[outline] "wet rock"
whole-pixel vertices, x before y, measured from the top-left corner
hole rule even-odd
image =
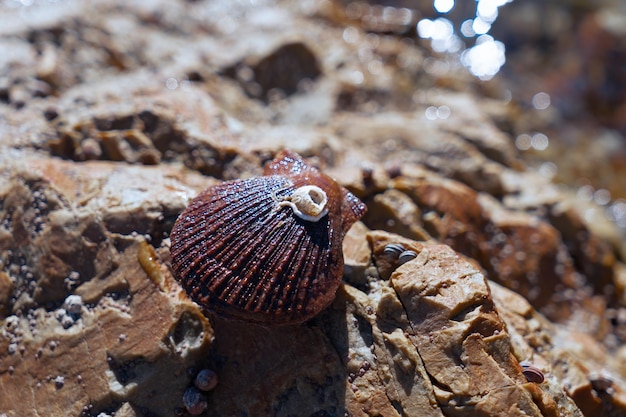
[[[424,240],[428,238],[428,233],[421,227],[421,215],[420,208],[413,202],[409,196],[395,189],[391,189],[376,195],[368,204],[368,212],[364,220],[371,228],[386,230],[393,233],[400,233],[411,239]]]
[[[370,266],[371,256],[371,251],[366,239],[366,234],[370,231],[363,223],[359,221],[352,226],[346,235],[343,242],[344,268],[344,279],[356,285],[362,284],[365,277],[365,270]]]
[[[605,295],[610,303],[621,296],[615,285],[615,257],[609,244],[594,234],[584,223],[578,214],[564,202],[553,207],[549,213],[549,220],[560,232],[564,242],[567,246],[576,266],[589,280],[595,293],[600,293]]]
[[[594,373],[592,369],[603,368],[616,370],[622,368],[618,358],[608,354],[606,348],[590,337],[549,322],[530,307],[526,300],[513,292],[492,282],[490,286],[497,307],[507,325],[513,344],[512,353],[519,359],[532,359],[533,363],[545,372],[546,382],[541,385],[545,393],[549,393],[561,410],[566,410],[573,415],[620,415],[624,413],[624,393],[618,392],[613,396],[598,397],[592,394]]]
[[[170,284],[172,289],[160,288],[149,280],[137,262],[138,245],[134,244],[120,255],[120,269],[134,274],[129,277],[127,294],[111,293],[103,297],[82,315],[80,326],[73,331],[65,330],[63,325],[55,326],[50,323],[51,317],[42,310],[33,310],[34,319],[21,318],[18,325],[24,335],[18,346],[25,348],[20,354],[2,362],[3,366],[14,366],[13,375],[3,374],[3,398],[7,401],[20,395],[18,390],[26,384],[38,384],[37,400],[2,404],[1,409],[14,409],[19,415],[45,411],[55,416],[60,409],[79,415],[84,407],[93,404],[97,410],[105,410],[116,401],[123,399],[156,412],[171,411],[175,404],[168,398],[170,390],[183,392],[187,378],[181,370],[204,355],[212,337],[210,326],[198,309],[183,298],[176,302],[178,287]],[[156,331],[147,334],[142,323],[149,323]],[[118,340],[118,334],[127,335],[123,342]],[[56,375],[50,383],[47,378],[51,374]]]
[[[405,242],[407,246],[419,254],[417,258],[399,267],[391,275],[389,283],[397,297],[394,303],[385,302],[375,310],[389,320],[393,317],[407,319],[408,328],[406,336],[410,346],[418,351],[423,373],[429,377],[428,383],[438,403],[446,415],[465,415],[486,410],[490,413],[506,412],[512,415],[541,415],[531,396],[523,386],[525,379],[510,352],[510,342],[504,322],[500,319],[491,299],[486,279],[474,266],[463,261],[447,246]],[[380,233],[370,233],[369,238],[372,245],[375,259],[385,258],[384,247],[394,241],[394,236]],[[474,398],[471,406],[459,403],[457,398]],[[392,304],[398,306],[395,314],[391,308]],[[483,375],[491,375],[487,380]]]
[[[13,410],[19,415],[42,413],[58,416],[57,410],[78,415],[88,406],[93,410],[106,410],[120,400],[130,401],[137,406],[156,410],[172,410],[176,404],[163,395],[171,390],[183,390],[187,383],[183,369],[205,355],[212,338],[212,328],[199,310],[184,297],[156,256],[144,257],[143,265],[137,259],[143,253],[153,251],[140,235],[114,238],[98,207],[125,207],[126,223],[132,217],[139,218],[149,212],[130,208],[134,204],[145,209],[156,202],[159,206],[160,223],[173,203],[178,211],[186,204],[189,188],[178,186],[179,199],[173,198],[177,189],[173,181],[167,201],[150,200],[147,193],[126,196],[111,173],[114,166],[82,167],[73,165],[62,168],[64,163],[40,164],[39,177],[20,168],[22,160],[13,166],[13,179],[4,186],[4,225],[15,239],[2,241],[3,274],[15,290],[14,296],[9,292],[4,307],[13,314],[0,338],[2,349],[2,397],[0,410]],[[36,400],[13,403],[25,385],[37,390]],[[55,304],[63,307],[51,313],[44,306]],[[143,186],[156,179],[146,172]],[[118,203],[101,205],[107,198]],[[107,178],[115,188],[106,189]],[[164,278],[159,281],[152,280],[156,274]],[[95,185],[99,186],[97,194],[92,191]],[[146,334],[146,325],[154,330]]]
[[[13,289],[13,283],[9,275],[4,272],[0,272],[0,314],[6,315],[9,310],[10,304],[10,300],[12,295]]]
[[[238,80],[242,85],[247,93],[254,97],[258,97],[267,101],[272,99],[272,95],[290,96],[303,88],[305,82],[313,83],[321,74],[318,60],[315,55],[306,44],[299,42],[283,44],[267,55],[254,62],[250,59],[231,68],[225,69],[225,74]]]
[[[90,4],[33,5],[0,10],[2,62],[0,84],[0,322],[0,415],[208,415],[495,416],[510,415],[565,416],[624,415],[625,276],[619,236],[589,225],[588,210],[521,162],[511,134],[524,123],[520,108],[483,95],[498,85],[478,84],[410,39],[418,11],[335,2],[258,4],[254,7],[238,2],[101,2]],[[334,303],[317,317],[299,326],[265,327],[229,321],[198,309],[183,293],[169,270],[169,232],[178,214],[200,190],[219,181],[254,176],[282,148],[294,149],[366,201],[370,214],[352,228],[344,241],[345,274]],[[529,362],[544,378],[527,378]]]
[[[480,249],[486,237],[483,231],[487,228],[488,223],[477,200],[477,192],[457,182],[434,175],[431,173],[417,178],[406,176],[396,178],[392,182],[394,188],[405,193],[420,206],[423,213],[424,228],[436,239],[447,244],[474,259],[480,259]]]
[[[368,117],[354,115],[350,117],[338,118],[335,127],[336,133],[355,144],[355,151],[366,159],[374,161],[379,160],[394,161],[398,164],[420,165],[466,184],[475,189],[497,195],[503,194],[503,187],[501,175],[502,166],[490,160],[474,145],[457,134],[451,133],[438,128],[438,122],[427,120],[424,116],[420,116],[421,120],[396,114],[387,114],[381,113]],[[446,120],[445,122],[463,124],[464,120]],[[381,147],[380,138],[386,138]]]

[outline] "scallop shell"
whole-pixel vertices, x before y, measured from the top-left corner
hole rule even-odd
[[[171,233],[172,266],[176,276],[191,298],[205,308],[226,317],[267,324],[285,324],[302,322],[316,315],[333,300],[343,273],[342,241],[347,231],[366,211],[365,205],[356,197],[329,177],[304,162],[299,155],[285,150],[267,166],[263,177],[225,182],[207,189],[195,198],[177,220]],[[290,206],[279,203],[289,199],[296,189],[311,185],[318,187],[327,195],[326,209],[328,214],[315,221],[300,218]]]

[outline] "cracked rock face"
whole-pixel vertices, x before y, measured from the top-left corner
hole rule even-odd
[[[0,417],[43,416],[354,416],[626,416],[626,270],[612,231],[586,222],[577,212],[576,201],[519,161],[511,136],[497,126],[514,125],[514,112],[493,114],[494,99],[477,96],[466,73],[429,73],[430,52],[388,32],[402,33],[401,21],[375,24],[376,8],[361,8],[360,27],[341,2],[263,4],[254,6],[228,2],[95,2],[89,5],[74,2],[32,6],[26,25],[19,9],[0,9],[0,50],[7,51],[0,66]],[[182,290],[170,271],[169,233],[178,215],[201,190],[220,181],[261,175],[266,162],[287,147],[335,178],[368,205],[368,214],[349,231],[343,243],[345,265],[343,281],[332,304],[318,316],[300,325],[273,327],[231,321],[200,309]],[[447,120],[427,120],[426,108],[444,105],[451,110]]]

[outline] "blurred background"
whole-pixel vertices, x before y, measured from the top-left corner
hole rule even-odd
[[[511,134],[520,153],[529,165],[556,183],[574,187],[581,204],[592,201],[605,209],[601,214],[591,205],[586,213],[586,220],[602,215],[626,231],[626,3],[618,0],[595,1],[565,0],[540,1],[532,0],[485,0],[471,1],[437,0],[433,2],[399,1],[342,2],[347,16],[373,34],[393,32],[432,48],[433,56],[424,68],[449,88],[445,76],[466,70],[479,82],[469,82],[483,94],[506,101],[515,116],[500,127]]]

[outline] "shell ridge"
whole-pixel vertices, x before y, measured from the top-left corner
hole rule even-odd
[[[189,229],[187,235],[192,235],[193,239],[186,235],[186,245],[178,245],[173,248],[174,257],[186,250],[187,256],[181,255],[182,259],[182,272],[193,277],[193,282],[201,282],[214,287],[216,291],[223,292],[223,285],[228,284],[229,280],[220,280],[222,285],[214,285],[211,281],[222,274],[217,273],[216,269],[220,264],[221,257],[219,255],[223,250],[232,241],[241,243],[241,241],[231,234],[231,239],[227,239],[229,235],[219,231],[220,228],[224,229],[225,220],[218,215],[225,211],[226,205],[219,205],[223,209],[217,213],[211,213],[219,219],[213,222],[215,227],[208,229],[202,227],[206,221],[206,216],[202,216],[202,221],[198,222],[194,222],[194,226],[200,226]],[[213,203],[216,193],[203,193],[204,204],[207,204],[206,198],[209,197],[208,203],[212,210],[214,205]],[[210,259],[214,262],[193,262],[194,257],[197,259]],[[190,233],[196,230],[201,230],[194,235]],[[254,197],[254,189],[248,194]],[[210,247],[203,242],[212,242]],[[197,207],[193,207],[193,212],[198,209]],[[254,212],[248,214],[254,216]]]
[[[218,199],[218,192],[206,192],[201,194],[198,200],[198,204],[191,204],[187,210],[189,214],[186,218],[200,218],[201,221],[186,222],[192,223],[193,227],[188,227],[189,230],[185,234],[185,240],[189,246],[198,245],[200,241],[206,240],[212,236],[219,236],[219,231],[224,224],[236,217],[246,210],[244,208],[237,208],[229,210],[228,205]],[[202,231],[198,233],[191,233],[198,230]],[[210,217],[206,212],[210,212]],[[216,188],[222,186],[218,185]]]
[[[219,255],[224,248],[226,246],[231,242],[239,242],[234,235],[230,240],[222,233],[212,233],[205,230],[204,233],[199,233],[191,240],[189,245],[183,248],[188,250],[189,255],[187,256],[192,258],[200,255],[201,258],[209,258],[213,259],[217,262],[220,262],[221,258]],[[207,275],[207,270],[210,265],[206,263],[195,262],[185,266],[187,266],[187,273],[193,272],[194,275],[203,277]],[[210,247],[204,243],[209,241],[213,242]],[[185,265],[187,257],[183,257],[183,264]],[[193,250],[189,250],[187,249],[193,248]]]
[[[321,254],[323,251],[319,242],[314,242],[311,231],[316,229],[323,230],[328,230],[328,218],[323,228],[317,223],[306,222],[300,219],[295,219],[295,221],[301,224],[304,228],[300,247],[305,249],[298,250],[293,258],[293,266],[291,274],[294,278],[290,280],[289,285],[285,285],[282,294],[278,299],[288,299],[297,301],[286,308],[289,315],[293,314],[304,309],[303,300],[297,295],[302,294],[301,289],[310,280],[307,275],[307,271],[312,264],[317,264],[317,262],[308,262],[310,258],[316,261],[322,258]],[[310,256],[313,249],[317,252],[314,256]]]
[[[265,258],[271,255],[262,251],[263,247],[273,240],[272,235],[280,234],[280,230],[268,226],[276,223],[277,210],[265,203],[258,212],[249,216],[251,218],[259,217],[257,221],[250,223],[245,236],[238,235],[235,240],[226,246],[222,255],[219,259],[239,280],[230,282],[222,289],[221,294],[228,294],[228,297],[238,299],[242,305],[246,303],[254,286],[253,280],[256,272],[266,263]],[[275,184],[274,189],[283,187],[285,183]]]
[[[221,255],[219,259],[236,259],[242,257],[242,247],[243,249],[243,254],[249,254],[251,250],[249,242],[258,237],[271,222],[275,220],[273,215],[275,211],[275,205],[270,203],[271,197],[265,195],[260,204],[253,205],[241,218],[233,222],[224,230],[224,234],[230,238],[228,245],[223,245]],[[246,235],[244,236],[232,232],[237,224],[243,224]],[[263,190],[271,193],[276,189],[282,187],[282,185],[277,185],[271,190]],[[256,246],[262,245],[264,242],[257,242]],[[221,235],[220,239],[225,240]]]
[[[208,282],[197,277],[192,282],[190,286],[190,291],[192,295],[194,295],[205,304],[210,305],[212,302],[215,295],[220,293],[220,288],[222,287],[234,278],[227,269],[223,268],[213,259],[210,259],[206,262],[209,264],[213,271],[217,272],[215,275],[217,279],[212,280]]]
[[[271,256],[272,242],[274,234],[280,234],[279,230],[263,227],[267,225],[256,227],[260,233],[255,237],[255,245],[248,245],[240,256],[247,261],[237,266],[231,265],[231,270],[239,277],[239,281],[233,284],[233,286],[230,290],[239,295],[238,305],[243,306],[247,305],[251,294],[255,287],[255,279],[259,277],[259,271],[262,270],[267,258]],[[260,280],[258,279],[256,282],[258,287]]]
[[[288,222],[287,226],[291,229],[289,233],[282,233],[281,239],[274,246],[274,253],[266,268],[274,273],[269,277],[268,288],[272,289],[264,292],[259,299],[258,308],[265,308],[270,311],[277,311],[282,310],[282,306],[279,306],[277,302],[281,299],[279,295],[281,291],[290,281],[288,277],[294,275],[293,264],[297,258],[296,254],[299,252],[306,242],[302,239],[303,231],[300,226],[296,224],[295,218],[292,217]],[[291,218],[291,214],[285,213],[286,218]],[[285,259],[289,260],[285,263]],[[282,263],[282,267],[278,266]]]
[[[266,298],[270,293],[270,289],[281,286],[283,280],[281,279],[285,274],[285,269],[280,269],[277,264],[284,260],[286,255],[293,247],[291,240],[292,233],[286,233],[282,230],[275,228],[269,233],[264,241],[265,245],[265,251],[257,266],[259,271],[257,285],[253,287],[249,287],[245,307],[254,311],[258,311],[268,307],[265,303]],[[282,213],[279,215],[285,219],[283,228],[292,228],[287,213]]]
[[[214,243],[210,252],[217,260],[228,259],[235,259],[242,246],[246,246],[246,243],[242,236],[233,232],[238,224],[243,224],[246,231],[245,227],[249,225],[256,228],[260,222],[252,220],[256,218],[267,222],[266,216],[271,213],[272,208],[265,204],[265,200],[260,202],[264,204],[250,204],[253,202],[259,203],[255,199],[255,189],[251,193],[240,196],[243,197],[237,201],[240,208],[235,215],[228,218],[220,222],[221,229],[214,236]],[[249,233],[248,237],[254,237],[253,233]],[[237,213],[241,214],[237,216]]]
[[[310,256],[319,261],[305,264],[304,278],[302,285],[306,288],[321,288],[325,287],[329,272],[328,263],[332,256],[332,250],[330,244],[332,240],[332,223],[329,218],[326,228],[322,230],[311,228],[308,232],[313,243],[310,247],[316,249],[317,253]],[[301,309],[306,309],[310,301],[304,292],[298,295],[301,300]]]
[[[239,258],[254,248],[246,240],[253,239],[263,230],[263,224],[250,220],[256,217],[262,217],[270,219],[271,211],[264,207],[250,211],[247,216],[239,221],[230,224],[226,226],[227,229],[217,237],[220,242],[219,247],[215,247],[220,250],[216,255],[216,259],[220,260],[230,267],[235,269],[238,267],[233,263],[237,263]],[[245,233],[236,233],[232,232],[239,223],[243,224],[245,229]]]
[[[342,191],[342,219],[343,223],[342,228],[342,234],[345,235],[352,225],[362,217],[367,211],[367,207],[352,193],[344,188]]]

